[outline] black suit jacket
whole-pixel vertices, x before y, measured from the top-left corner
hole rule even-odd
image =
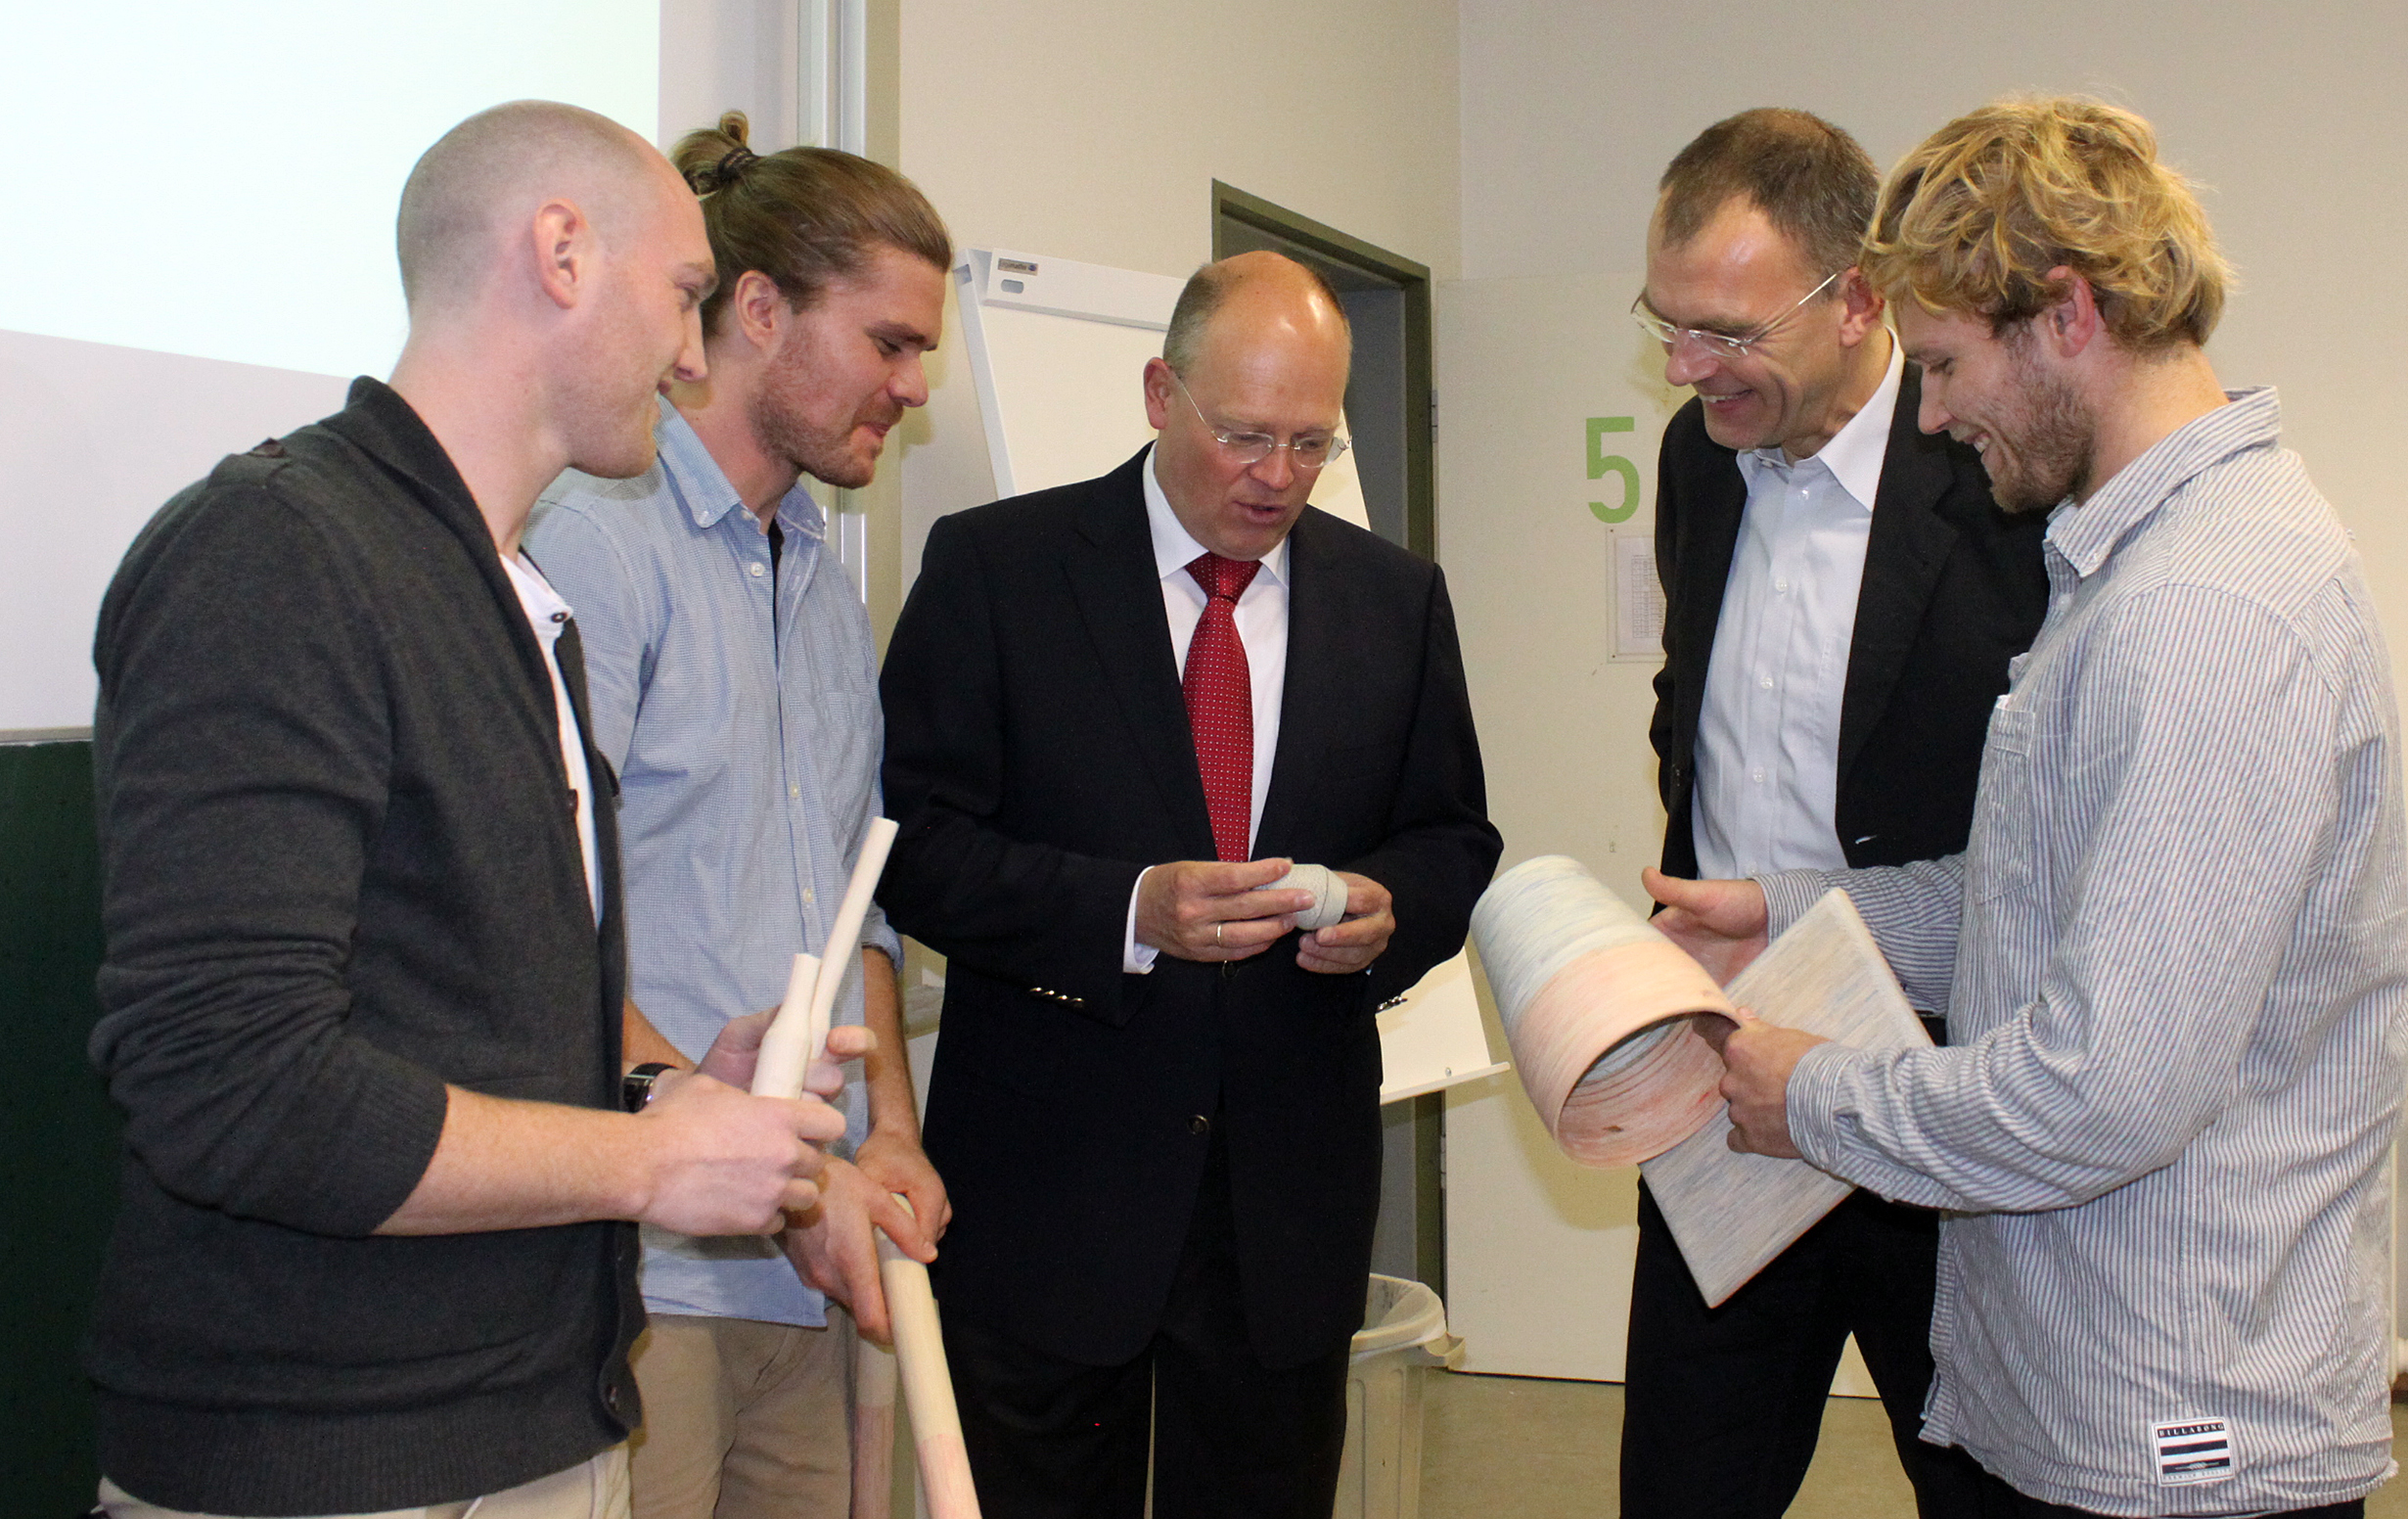
[[[1969,447],[1919,430],[1920,369],[1906,364],[1876,498],[1842,700],[1835,822],[1839,842],[1850,866],[1899,864],[1956,853],[1967,840],[1986,727],[1995,698],[2007,688],[2007,662],[2029,646],[2046,610],[2048,590],[2041,555],[2042,513],[2008,515],[1994,505],[1978,455]],[[1747,498],[1736,455],[1706,436],[1701,404],[1693,398],[1672,420],[1661,443],[1656,528],[1657,564],[1667,600],[1652,739],[1659,760],[1659,791],[1668,815],[1661,866],[1669,875],[1694,876],[1699,868],[1692,828],[1695,746],[1709,660]]]
[[[1139,455],[1110,476],[948,516],[933,527],[881,679],[886,720],[886,800],[902,827],[879,894],[892,923],[950,957],[925,1140],[956,1206],[936,1270],[944,1308],[1034,1347],[1088,1363],[1114,1364],[1138,1355],[1156,1327],[1190,1220],[1213,1124],[1226,1143],[1250,1341],[1271,1364],[1295,1364],[1339,1346],[1360,1326],[1380,1172],[1378,1006],[1456,951],[1502,847],[1490,824],[1450,607],[1436,567],[1311,508],[1291,531],[1289,651],[1278,746],[1255,851],[1363,873],[1393,893],[1396,934],[1366,975],[1317,976],[1296,966],[1295,935],[1258,956],[1222,967],[1161,956],[1146,977],[1120,972],[1130,892],[1147,865],[1213,856],[1213,843],[1148,530]]]

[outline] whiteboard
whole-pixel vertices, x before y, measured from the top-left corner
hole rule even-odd
[[[1183,279],[1002,249],[971,248],[955,271],[962,324],[997,494],[1009,496],[1095,478],[1117,467],[1154,438],[1144,409],[1142,378],[1146,362],[1159,354]],[[1352,459],[1345,456],[1323,472],[1311,497],[1313,504],[1358,526],[1369,526]]]

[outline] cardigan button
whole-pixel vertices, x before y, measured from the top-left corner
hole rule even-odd
[[[1202,1135],[1207,1133],[1210,1128],[1210,1120],[1204,1115],[1192,1115],[1188,1122],[1188,1128],[1191,1134]]]

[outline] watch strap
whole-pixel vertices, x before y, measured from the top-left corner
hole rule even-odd
[[[652,1099],[656,1082],[661,1075],[678,1068],[664,1062],[647,1062],[635,1066],[623,1076],[620,1090],[621,1106],[626,1113],[640,1113]]]

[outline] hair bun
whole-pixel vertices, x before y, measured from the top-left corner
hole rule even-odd
[[[746,114],[738,109],[724,112],[714,127],[690,133],[677,146],[672,159],[692,192],[704,197],[739,183],[750,166],[760,159],[749,146],[750,124]]]
[[[752,163],[759,161],[759,156],[740,144],[727,152],[709,171],[713,189],[723,189],[738,183],[745,170]]]

